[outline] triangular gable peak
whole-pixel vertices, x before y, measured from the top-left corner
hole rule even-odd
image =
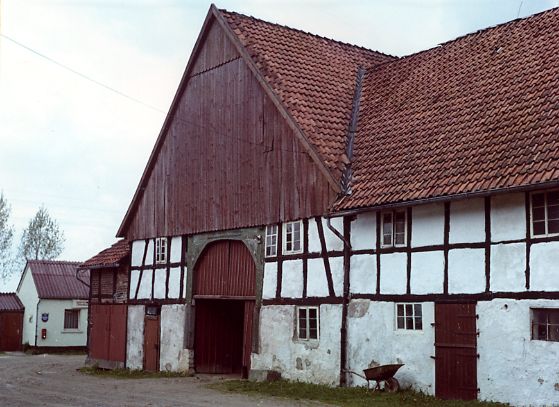
[[[133,239],[238,228],[266,224],[325,213],[339,190],[339,185],[274,92],[219,10],[212,6],[209,12],[168,115],[118,235]]]

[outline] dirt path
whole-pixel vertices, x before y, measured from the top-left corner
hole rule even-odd
[[[251,397],[234,394],[225,394],[206,388],[205,384],[217,379],[211,376],[199,378],[120,379],[106,377],[98,377],[85,375],[75,370],[83,365],[84,356],[4,354],[0,356],[0,406],[93,406],[97,407],[104,406],[132,407],[141,406],[217,406],[224,407],[259,406],[274,407],[310,405],[263,397]]]

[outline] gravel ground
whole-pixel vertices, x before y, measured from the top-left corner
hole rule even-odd
[[[116,406],[120,407],[153,406],[229,406],[236,407],[260,406],[273,407],[318,405],[313,403],[300,403],[262,396],[254,397],[236,394],[226,394],[206,388],[206,384],[223,378],[208,376],[180,378],[134,379],[118,379],[110,377],[100,377],[85,375],[75,370],[83,366],[85,356],[51,355],[28,355],[17,353],[0,354],[0,406]]]

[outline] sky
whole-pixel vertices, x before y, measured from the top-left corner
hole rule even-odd
[[[134,193],[210,5],[206,1],[175,0],[0,0],[0,153],[0,190],[11,205],[17,245],[22,231],[41,205],[45,206],[64,232],[66,241],[60,260],[86,260],[116,241],[115,235]],[[221,0],[216,6],[397,56],[409,55],[477,30],[559,6],[559,0],[283,0],[249,0],[245,1]],[[17,283],[17,276],[0,285],[0,291],[15,290]]]

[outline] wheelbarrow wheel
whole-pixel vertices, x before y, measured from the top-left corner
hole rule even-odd
[[[400,386],[398,380],[395,378],[390,378],[385,381],[385,385],[384,387],[386,391],[391,393],[396,392],[399,390]]]

